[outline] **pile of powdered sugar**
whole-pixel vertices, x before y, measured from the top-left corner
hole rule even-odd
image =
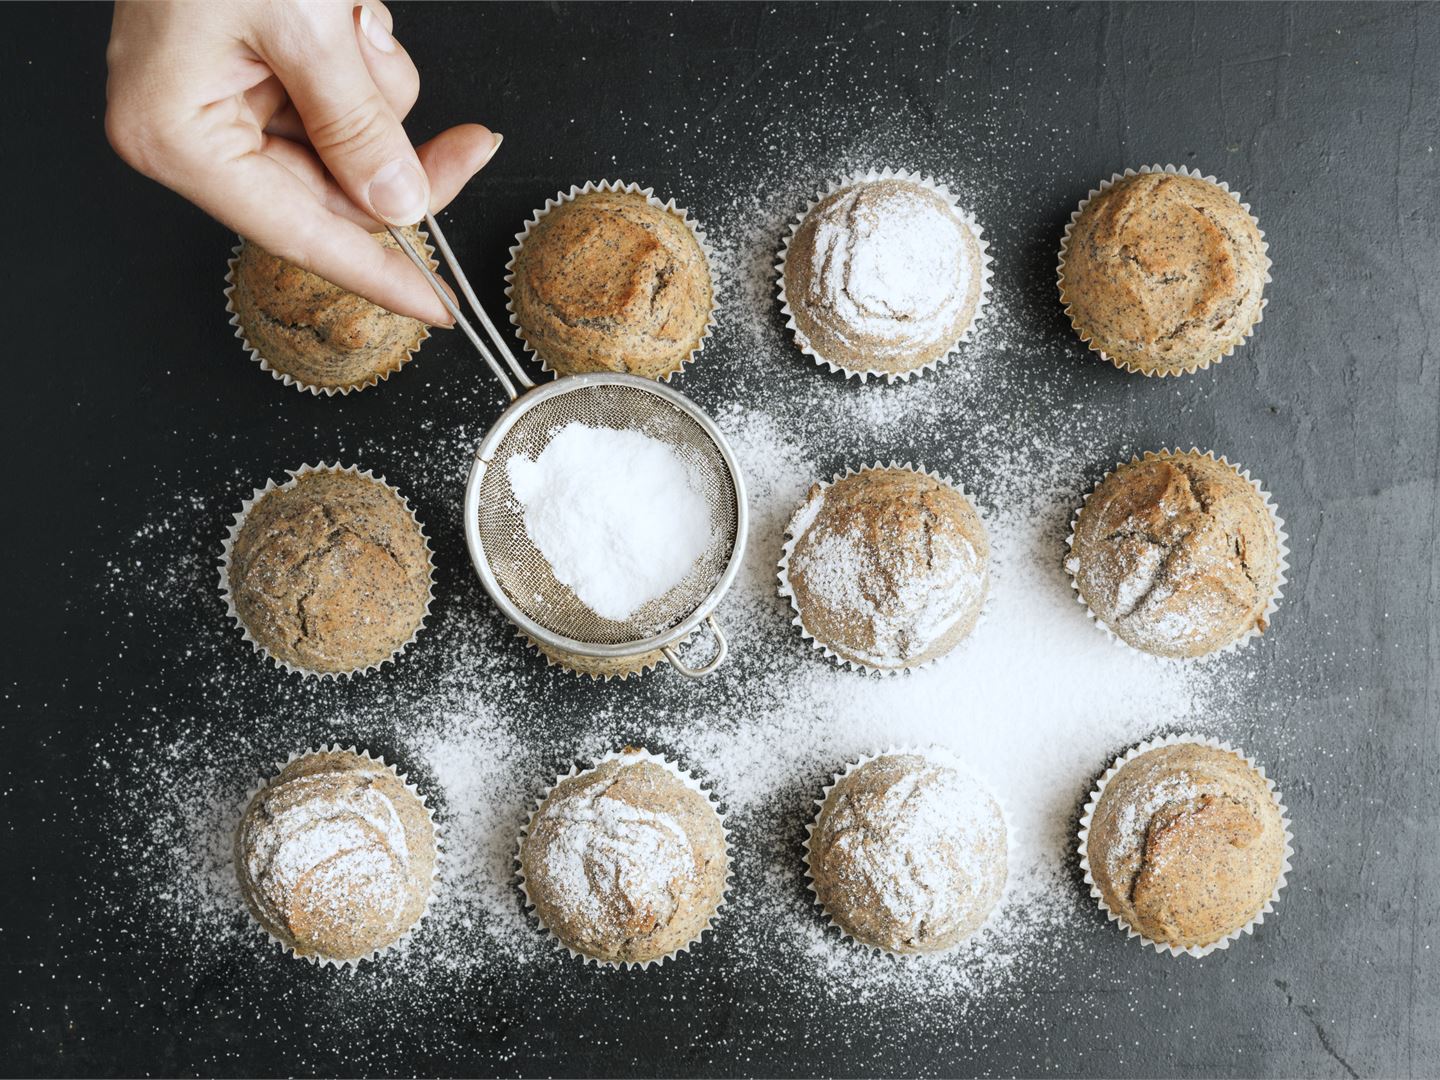
[[[573,421],[554,434],[536,459],[517,454],[505,463],[511,490],[523,508],[526,532],[560,583],[567,585],[586,606],[604,618],[623,621],[682,582],[714,540],[715,526],[700,482],[690,467],[669,446],[638,431],[593,427]]]

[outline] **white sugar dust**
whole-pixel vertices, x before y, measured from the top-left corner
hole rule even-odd
[[[570,588],[579,600],[601,617],[622,622],[681,583],[714,540],[714,526],[709,506],[694,472],[667,444],[638,432],[570,423],[557,432],[535,460],[518,454],[505,463],[511,489],[523,508],[526,533],[549,564],[557,580]]]

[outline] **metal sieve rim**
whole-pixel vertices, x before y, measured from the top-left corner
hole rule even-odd
[[[712,614],[736,577],[742,562],[748,535],[748,503],[743,474],[728,441],[713,420],[693,401],[666,385],[640,376],[609,372],[565,375],[546,385],[530,390],[512,402],[487,432],[475,452],[466,487],[463,510],[465,538],[471,561],[483,588],[503,614],[524,633],[542,645],[585,656],[605,658],[627,657],[671,646],[685,638]],[[686,619],[662,633],[635,642],[616,644],[590,643],[556,634],[526,616],[500,586],[485,554],[479,526],[480,488],[500,443],[524,414],[549,399],[590,386],[624,385],[660,398],[696,422],[713,442],[730,473],[736,494],[735,540],[724,570],[708,594]]]

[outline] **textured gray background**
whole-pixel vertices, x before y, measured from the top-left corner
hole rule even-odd
[[[233,985],[223,969],[191,969],[121,929],[128,893],[94,884],[124,878],[124,853],[107,844],[95,749],[146,709],[195,707],[185,689],[204,669],[252,669],[233,641],[212,634],[189,656],[192,630],[117,614],[94,585],[158,487],[181,480],[220,494],[193,523],[202,547],[219,534],[220,511],[257,477],[361,445],[377,427],[452,423],[499,404],[485,385],[430,408],[431,381],[475,380],[456,338],[430,347],[427,371],[344,403],[301,399],[240,363],[215,297],[226,232],[113,160],[101,133],[105,7],[7,8],[0,51],[6,137],[3,189],[11,220],[4,301],[10,333],[2,404],[9,474],[0,801],[0,1029],[7,1072],[975,1073],[1432,1075],[1440,1071],[1440,965],[1435,954],[1440,866],[1437,760],[1436,500],[1440,426],[1440,193],[1440,7],[1417,5],[756,6],[397,6],[397,29],[424,74],[414,133],[476,117],[508,135],[501,157],[453,208],[447,231],[474,266],[498,266],[516,223],[557,186],[622,171],[679,194],[704,220],[721,215],[734,188],[760,189],[777,176],[822,178],[871,147],[897,146],[979,199],[1004,286],[1055,345],[1046,354],[996,357],[1002,369],[1122,410],[1115,443],[1213,445],[1256,465],[1288,518],[1297,574],[1257,669],[1266,719],[1247,736],[1282,780],[1298,828],[1297,870],[1280,915],[1242,949],[1199,967],[1143,956],[1101,925],[1077,968],[1016,988],[967,1035],[915,1033],[912,1013],[819,1008],[793,1015],[760,984],[720,985],[698,959],[638,984],[563,969],[509,985],[455,988],[462,1005],[347,1029],[314,972],[285,969],[272,984]],[[1062,221],[1091,185],[1117,169],[1154,161],[1196,165],[1232,181],[1258,209],[1277,264],[1265,322],[1254,342],[1217,369],[1157,388],[1102,367],[1073,340],[1053,300],[1053,255]],[[723,346],[682,387],[710,409],[763,383],[739,378]],[[458,602],[478,603],[456,537],[441,538],[442,586]],[[923,456],[951,434],[898,432],[895,445]],[[772,139],[785,113],[807,130],[793,151]],[[577,686],[556,699],[577,710],[600,704],[598,691]],[[817,376],[797,365],[774,372],[775,393]],[[496,274],[475,274],[485,302],[500,307]],[[354,687],[325,691],[325,707],[344,707]],[[421,517],[445,521],[451,509],[437,498]]]

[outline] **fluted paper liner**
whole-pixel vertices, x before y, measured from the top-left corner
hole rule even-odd
[[[640,677],[669,662],[662,648],[631,656],[613,657],[590,657],[549,648],[517,629],[516,633],[546,661],[547,667],[557,667],[568,674],[584,676],[594,682],[625,681],[632,677]],[[683,648],[693,639],[691,634],[668,647],[675,649]]]
[[[659,381],[669,382],[672,376],[682,371],[698,357],[712,336],[717,324],[716,317],[719,304],[719,282],[716,269],[717,258],[702,229],[690,216],[688,210],[677,205],[673,197],[667,203],[654,195],[654,189],[631,182],[601,180],[573,186],[567,191],[560,191],[532,214],[520,232],[515,235],[515,244],[510,247],[505,276],[506,310],[515,333],[527,353],[539,360],[542,369],[557,378],[561,375],[528,340],[514,310],[513,297],[516,259],[527,238],[543,217],[559,206],[575,200],[578,196],[599,192],[639,194],[654,208],[679,218],[694,238],[704,257],[711,288],[711,305],[706,323],[696,344],[675,368],[658,377]]]
[[[949,748],[935,744],[924,746],[906,744],[890,746],[876,753],[860,756],[839,772],[833,774],[814,803],[815,811],[806,827],[806,838],[802,844],[806,886],[827,924],[838,932],[842,941],[851,939],[857,946],[903,961],[925,961],[949,955],[973,941],[991,925],[1010,899],[1015,875],[1010,859],[1018,847],[1012,816],[1004,803],[978,773]],[[816,887],[811,865],[812,843],[819,818],[834,788],[861,767],[881,758],[906,755],[919,756],[931,764],[956,769],[981,786],[999,809],[1006,833],[1006,879],[1000,895],[979,927],[950,947],[930,952],[899,952],[856,938],[838,922],[823,902]]]
[[[1072,517],[1066,541],[1065,568],[1078,603],[1084,608],[1089,619],[1120,647],[1160,663],[1183,664],[1215,657],[1237,649],[1252,639],[1262,636],[1264,631],[1254,626],[1224,646],[1196,657],[1164,657],[1138,648],[1123,640],[1093,611],[1080,590],[1077,578],[1079,561],[1073,554],[1076,527],[1089,499],[1102,484],[1122,468],[1149,460],[1164,460],[1188,454],[1202,455],[1230,468],[1254,488],[1260,496],[1274,528],[1277,542],[1277,564],[1274,590],[1262,613],[1268,629],[1283,597],[1283,588],[1288,582],[1289,560],[1288,536],[1271,496],[1259,481],[1252,478],[1248,469],[1243,470],[1222,455],[1218,456],[1212,451],[1202,452],[1195,447],[1186,452],[1178,448],[1149,451],[1131,457],[1130,462],[1119,462],[1084,495],[1081,504]]]
[[[1194,359],[1175,370],[1147,370],[1135,362],[1116,359],[1099,347],[1078,323],[1072,310],[1074,304],[1065,304],[1064,269],[1072,230],[1084,210],[1095,197],[1119,181],[1133,175],[1164,173],[1198,179],[1221,189],[1241,207],[1253,222],[1260,237],[1262,255],[1265,259],[1264,282],[1268,285],[1272,280],[1269,270],[1273,264],[1269,257],[1265,234],[1248,203],[1243,202],[1239,192],[1231,190],[1227,183],[1188,167],[1171,165],[1148,165],[1114,174],[1089,193],[1072,213],[1063,233],[1057,263],[1057,286],[1065,312],[1077,334],[1090,350],[1121,370],[1153,377],[1178,376],[1207,368],[1233,354],[1236,349],[1253,335],[1256,327],[1263,321],[1263,311],[1270,301],[1263,296],[1254,321],[1246,330],[1242,338],[1228,347],[1223,353],[1211,359]]]
[[[265,487],[254,489],[252,496],[244,501],[240,511],[235,515],[223,544],[219,568],[220,595],[226,605],[228,615],[240,628],[243,640],[249,642],[258,654],[271,660],[277,668],[309,678],[324,680],[355,677],[376,670],[400,656],[417,638],[429,618],[434,596],[434,562],[428,536],[410,504],[396,488],[369,470],[362,471],[353,466],[327,465],[323,463],[316,465],[306,464],[288,473],[290,480],[277,484],[273,479],[267,480]],[[344,672],[317,672],[291,663],[273,654],[254,638],[240,616],[230,587],[229,570],[234,544],[251,509],[271,491],[292,489],[304,475],[321,472],[352,474],[376,483],[395,496],[416,527],[424,545],[428,568],[426,609],[410,637],[399,645],[389,657],[378,663]]]
[[[228,323],[236,328],[234,334],[260,368],[285,385],[316,396],[348,395],[374,386],[401,370],[408,364],[431,334],[429,326],[422,323],[419,335],[393,369],[371,374],[364,382],[345,386],[317,386],[303,381],[272,366],[257,347],[249,341],[239,315],[234,306],[235,272],[239,257],[246,242],[242,236],[232,249],[225,278],[226,286],[223,293],[226,299],[226,310],[230,316]],[[434,257],[434,249],[425,230],[418,229],[425,256],[432,270],[439,269]]]
[[[989,244],[983,238],[983,231],[974,214],[960,206],[956,197],[942,184],[933,178],[914,172],[886,168],[878,171],[872,170],[831,181],[825,189],[817,193],[790,225],[777,256],[775,267],[777,293],[788,330],[792,332],[797,347],[818,365],[865,383],[871,376],[891,384],[906,381],[932,369],[956,354],[960,346],[972,338],[990,301],[991,266],[993,259],[988,253]],[[890,179],[905,181],[926,188],[947,203],[974,237],[980,252],[980,291],[972,317],[960,335],[938,356],[924,364],[902,372],[852,368],[841,362],[823,356],[813,348],[796,323],[785,285],[785,268],[789,247],[802,223],[819,203],[837,192],[859,185]]]
[[[582,769],[576,763],[565,773],[557,775],[536,800],[517,839],[514,858],[518,883],[527,910],[540,928],[545,931],[555,945],[583,963],[610,969],[648,968],[674,960],[679,953],[686,953],[703,939],[705,932],[713,932],[716,920],[729,901],[733,872],[730,831],[727,826],[727,815],[720,813],[716,796],[704,787],[696,776],[681,769],[676,763],[642,748],[629,747],[610,752],[592,761],[589,767]],[[586,774],[612,760],[622,760],[630,763],[649,762],[663,767],[690,789],[701,795],[711,807],[720,823],[724,838],[726,870],[720,901],[696,936],[684,945],[660,957],[642,961],[618,961],[591,956],[572,947],[558,936],[544,921],[529,893],[521,853],[536,817],[557,786],[566,780]]]
[[[357,749],[355,745],[344,746],[339,743],[324,745],[293,753],[271,771],[270,776],[251,787],[245,797],[240,818],[236,825],[236,841],[245,818],[256,797],[266,790],[278,775],[293,762],[312,755],[346,753],[380,765],[391,772],[424,807],[433,831],[435,847],[435,862],[424,908],[416,921],[391,943],[381,947],[362,957],[342,959],[298,952],[293,945],[278,937],[257,918],[241,887],[242,903],[254,927],[290,957],[321,967],[331,967],[352,972],[364,961],[377,961],[382,955],[399,951],[413,938],[429,915],[442,874],[444,831],[426,797],[408,778],[381,756]],[[237,882],[239,878],[239,862],[236,842],[231,842]]]
[[[1232,941],[1253,933],[1254,927],[1264,922],[1265,914],[1272,914],[1292,868],[1293,836],[1287,808],[1274,782],[1260,765],[1227,742],[1211,737],[1185,733],[1157,738],[1141,743],[1117,759],[1103,775],[1091,792],[1080,821],[1077,844],[1081,867],[1091,895],[1109,920],[1124,928],[1128,938],[1135,938],[1158,953],[1168,953],[1173,956],[1185,954],[1199,959],[1217,950],[1227,949]],[[1285,843],[1281,867],[1272,895],[1250,921],[1216,941],[1204,946],[1183,947],[1153,941],[1134,928],[1120,915],[1110,909],[1092,875],[1087,846],[1093,813],[1107,785],[1124,766],[1150,750],[1177,744],[1198,744],[1231,753],[1255,770],[1264,781],[1280,814]]]
[[[787,525],[782,553],[777,572],[779,596],[787,599],[794,614],[791,623],[799,629],[801,636],[833,662],[861,673],[889,676],[921,670],[959,650],[978,633],[986,620],[991,600],[990,564],[988,558],[985,570],[987,581],[986,591],[976,623],[969,633],[946,652],[923,660],[892,668],[879,667],[842,656],[805,626],[794,590],[789,579],[790,560],[801,533],[794,532],[795,521],[810,501],[807,494]],[[822,490],[852,476],[876,470],[905,470],[927,476],[952,488],[964,497],[985,526],[985,521],[973,499],[963,485],[944,474],[907,462],[891,461],[888,465],[878,460],[872,464],[846,468],[843,473],[837,473],[828,481],[816,481]]]

